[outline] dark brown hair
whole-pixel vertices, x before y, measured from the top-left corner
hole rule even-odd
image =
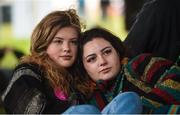
[[[93,41],[91,40],[98,38],[96,37],[101,38],[109,42],[114,48],[119,55],[120,61],[123,61],[126,55],[126,49],[123,43],[120,39],[120,38],[116,36],[111,32],[108,30],[104,28],[99,27],[96,27],[92,28],[84,32],[81,37],[80,42],[80,48],[79,52],[80,50],[79,57],[81,58],[79,58],[82,71],[83,75],[86,76],[86,79],[89,79],[90,83],[89,89],[87,90],[92,93],[95,87],[93,86],[95,86],[94,82],[89,78],[91,77],[88,77],[88,75],[83,65],[83,51],[84,53],[83,49],[84,45],[90,41]]]

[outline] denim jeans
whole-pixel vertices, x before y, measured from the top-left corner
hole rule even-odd
[[[116,96],[105,108],[101,111],[96,107],[95,106],[86,104],[82,105],[78,105],[72,106],[63,113],[64,114],[140,114],[142,111],[142,104],[140,98],[136,93],[132,92],[125,92],[123,93],[122,93]]]

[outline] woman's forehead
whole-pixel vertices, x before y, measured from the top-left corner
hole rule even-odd
[[[83,49],[84,55],[86,55],[90,53],[93,53],[101,51],[103,48],[108,47],[112,47],[112,45],[110,44],[111,43],[106,40],[102,38],[95,38],[93,39],[90,41],[89,41],[85,44],[84,45]]]

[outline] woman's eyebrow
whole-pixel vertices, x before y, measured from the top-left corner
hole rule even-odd
[[[88,57],[95,56],[95,54],[93,53],[91,54],[90,54],[86,56],[85,57],[86,60]]]
[[[63,40],[63,38],[55,36],[54,39],[59,39]]]
[[[75,37],[74,38],[70,38],[70,40],[77,40],[79,38]]]
[[[56,36],[55,35],[54,39],[59,39],[64,40],[65,38],[60,37]],[[77,40],[79,38],[76,37],[72,37],[74,38],[70,38],[69,40]]]
[[[113,47],[109,46],[104,47],[106,48],[101,49],[101,53],[102,52],[107,49],[111,49]]]

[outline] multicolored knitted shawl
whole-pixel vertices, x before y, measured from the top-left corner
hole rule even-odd
[[[91,100],[90,99],[90,103],[96,105],[100,109],[102,110],[115,96],[121,92],[130,91],[134,91],[140,95],[144,107],[143,109],[143,113],[179,113],[180,111],[180,77],[180,67],[176,65],[171,61],[163,58],[157,57],[155,57],[150,54],[142,54],[134,58],[126,65],[124,67],[117,77],[113,80],[109,81],[98,81],[97,83],[97,87]]]

